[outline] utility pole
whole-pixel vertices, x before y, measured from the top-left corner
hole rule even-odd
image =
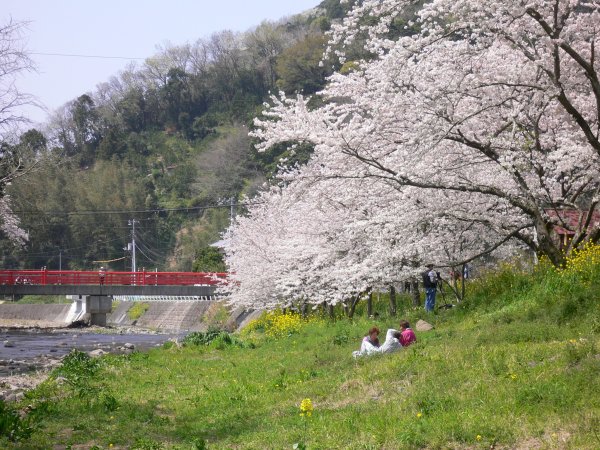
[[[233,224],[234,216],[234,197],[230,197],[230,224]]]
[[[131,219],[128,223],[132,228],[132,240],[131,244],[132,260],[132,272],[136,272],[136,254],[135,233],[135,226],[136,222],[138,223],[140,222],[135,219]]]

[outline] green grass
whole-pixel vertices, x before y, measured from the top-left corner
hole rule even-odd
[[[38,295],[27,295],[18,300],[16,303],[21,304],[66,304],[74,302],[69,299],[67,299],[65,295],[52,296]],[[6,303],[10,303],[9,299]]]
[[[27,395],[19,407],[27,409],[34,427],[32,435],[14,443],[0,437],[0,447],[13,449],[81,448],[188,449],[249,449],[292,448],[295,443],[303,443],[310,449],[391,449],[434,448],[483,449],[495,448],[600,449],[600,273],[583,282],[559,276],[547,268],[528,275],[507,268],[470,285],[468,301],[455,308],[431,316],[409,307],[409,299],[402,299],[402,313],[396,318],[387,317],[385,295],[375,306],[381,317],[376,321],[359,316],[353,320],[314,320],[302,326],[300,332],[270,339],[261,331],[240,334],[236,340],[218,339],[198,345],[174,346],[123,356],[107,356],[94,364],[81,355],[71,357],[60,372],[62,383],[51,380]],[[399,318],[408,318],[413,324],[420,317],[435,325],[434,331],[417,333],[418,343],[398,353],[354,360],[351,355],[370,326],[396,327]],[[304,397],[311,399],[315,409],[311,417],[301,417],[299,406]],[[239,340],[255,344],[255,348],[238,345]]]

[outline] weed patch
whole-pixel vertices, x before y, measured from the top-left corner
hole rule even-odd
[[[142,317],[145,312],[151,307],[148,303],[140,302],[134,302],[134,303],[131,307],[127,312],[127,316],[130,320],[135,321]]]
[[[29,438],[33,432],[33,428],[31,421],[28,417],[22,418],[17,411],[7,405],[4,401],[0,400],[0,437],[6,437],[10,442],[15,442]]]

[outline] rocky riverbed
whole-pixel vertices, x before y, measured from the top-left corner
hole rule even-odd
[[[32,389],[45,379],[49,371],[59,364],[63,357],[74,349],[87,352],[93,356],[100,356],[105,353],[126,353],[135,350],[145,350],[162,345],[166,341],[179,338],[181,334],[169,334],[134,328],[116,328],[87,327],[72,329],[64,328],[44,329],[40,328],[26,329],[0,329],[0,398],[9,401],[20,400],[26,390]]]

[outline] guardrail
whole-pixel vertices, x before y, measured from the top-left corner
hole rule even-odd
[[[191,286],[195,285],[206,286],[215,286],[227,283],[227,273],[189,272],[148,272],[144,271],[138,272],[86,271],[55,271],[41,269],[43,270],[0,270],[0,285],[117,285],[124,286],[128,285],[141,286]]]

